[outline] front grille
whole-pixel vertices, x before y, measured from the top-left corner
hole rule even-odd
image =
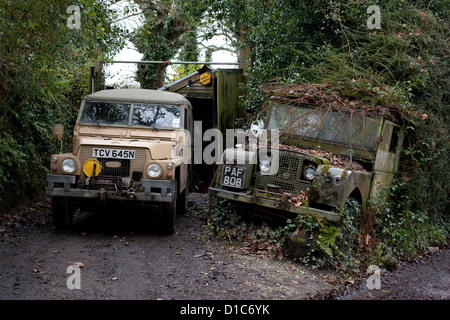
[[[98,160],[102,166],[102,170],[99,176],[127,177],[131,177],[134,181],[138,181],[142,178],[142,174],[146,160],[146,153],[145,149],[131,148],[119,148],[125,150],[135,150],[135,159],[126,159],[104,158],[97,158],[93,157],[93,148],[98,146],[82,146],[80,153],[80,158],[83,165],[86,160],[94,158]]]
[[[102,166],[102,170],[101,175],[110,176],[126,177],[130,177],[130,161],[132,160],[127,159],[123,159],[103,158],[99,158],[98,160]]]
[[[278,165],[278,171],[273,175],[263,175],[258,172],[256,174],[255,186],[260,189],[267,189],[269,184],[281,187],[282,192],[293,193],[298,193],[301,191],[305,191],[311,187],[311,182],[307,181],[301,180],[302,169],[303,165],[303,159],[301,154],[291,151],[279,150],[279,157],[274,157],[272,166]]]

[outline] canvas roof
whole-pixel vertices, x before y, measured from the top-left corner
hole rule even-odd
[[[112,89],[108,90],[102,90],[85,96],[86,101],[97,101],[120,102],[133,102],[165,104],[170,104],[174,105],[183,104],[190,106],[190,102],[186,98],[180,94],[172,92],[154,90],[146,89]]]

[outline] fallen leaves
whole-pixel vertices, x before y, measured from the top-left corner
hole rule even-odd
[[[308,105],[319,106],[324,109],[333,110],[340,112],[351,112],[359,114],[363,116],[367,114],[381,115],[395,121],[399,118],[406,116],[401,107],[399,96],[392,94],[392,89],[379,87],[365,88],[355,87],[356,90],[354,94],[350,94],[348,90],[340,86],[333,86],[330,84],[310,84],[304,83],[300,84],[290,83],[282,83],[275,80],[262,86],[262,90],[266,93],[271,96],[272,102],[291,105]],[[390,97],[389,99],[379,100],[374,104],[369,98],[376,96]],[[358,81],[352,80],[354,87]],[[396,35],[401,37],[405,35],[400,33]]]
[[[423,120],[423,121],[428,119],[428,115],[426,113],[422,114],[418,112],[415,112],[415,115]]]
[[[301,206],[305,201],[307,203],[309,200],[310,192],[310,188],[306,188],[308,189],[305,191],[301,191],[300,193],[296,194],[288,194],[288,200],[287,200],[289,204],[294,204],[296,208],[297,207]]]
[[[279,144],[279,148],[282,149],[295,151],[331,160],[331,165],[341,167],[348,168],[350,165],[350,160],[349,156],[337,154],[331,154],[327,152],[320,149],[306,149],[291,145]],[[360,163],[352,159],[352,169],[361,171],[365,171]]]
[[[429,247],[427,251],[425,252],[428,254],[440,254],[440,250],[439,247]]]
[[[265,239],[255,237],[254,234],[255,230],[247,230],[244,235],[240,235],[235,228],[228,230],[233,239],[240,239],[235,241],[226,248],[231,252],[242,254],[253,254],[270,257],[270,259],[274,259],[282,255],[280,247],[276,243],[269,241]]]

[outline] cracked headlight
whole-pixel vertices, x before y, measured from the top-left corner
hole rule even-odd
[[[259,162],[259,168],[261,172],[265,173],[269,172],[271,163],[270,164],[270,159],[266,158],[261,158]]]
[[[66,173],[71,174],[75,172],[76,168],[76,164],[74,160],[70,158],[66,158],[62,163],[62,170]]]
[[[147,169],[148,176],[155,179],[156,178],[160,177],[162,173],[162,170],[160,165],[156,163],[153,163],[149,165]]]

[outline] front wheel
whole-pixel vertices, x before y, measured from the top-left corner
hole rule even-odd
[[[172,193],[171,202],[165,202],[160,204],[159,220],[158,229],[161,234],[174,234],[174,226],[175,218],[177,210],[177,201],[178,187],[176,179],[172,181],[171,195]]]
[[[52,197],[52,214],[54,225],[57,230],[64,230],[70,228],[72,224],[73,216],[73,210],[70,205],[68,197]]]
[[[186,181],[186,185],[185,190],[182,191],[184,192],[181,192],[177,200],[177,215],[183,215],[187,213],[188,213],[188,207],[189,187],[189,175]]]

